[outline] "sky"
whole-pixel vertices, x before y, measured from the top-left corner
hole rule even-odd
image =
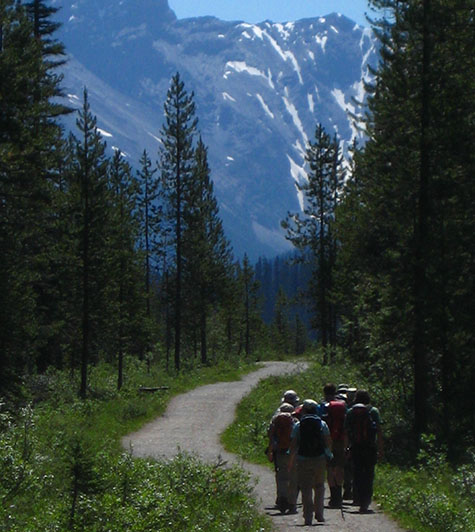
[[[369,11],[368,0],[168,0],[169,5],[179,19],[184,18],[211,15],[223,20],[241,20],[251,23],[255,23],[270,20],[274,22],[281,22],[294,21],[304,18],[312,18],[335,12],[341,13],[361,25],[368,25],[365,18],[365,12]]]

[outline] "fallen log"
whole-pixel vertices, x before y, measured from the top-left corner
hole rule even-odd
[[[152,392],[168,390],[169,388],[169,386],[159,386],[155,387],[140,387],[139,390],[141,392]]]

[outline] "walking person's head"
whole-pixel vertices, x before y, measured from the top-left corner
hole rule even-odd
[[[318,411],[318,403],[315,401],[311,399],[305,399],[302,405],[302,416],[311,415],[316,415]]]
[[[281,404],[279,408],[279,411],[285,413],[292,413],[294,410],[294,406],[289,403],[285,402]]]
[[[295,407],[297,406],[300,400],[297,394],[294,390],[289,390],[285,391],[281,400],[281,403],[288,403]]]
[[[328,383],[324,385],[323,391],[325,398],[332,398],[335,396],[336,392],[336,385],[333,383]]]
[[[354,402],[356,403],[360,403],[366,405],[370,404],[371,403],[371,399],[368,391],[366,390],[360,389],[356,391]]]

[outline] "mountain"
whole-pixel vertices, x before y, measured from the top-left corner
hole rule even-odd
[[[159,138],[163,117],[163,105],[172,75],[179,71],[188,92],[194,92],[200,132],[209,150],[209,160],[224,227],[238,257],[247,252],[250,257],[273,256],[291,249],[279,225],[289,211],[296,212],[303,206],[295,184],[305,179],[304,158],[307,142],[313,139],[316,125],[320,121],[330,133],[336,132],[346,144],[359,134],[347,112],[354,109],[353,98],[364,99],[363,78],[368,76],[367,64],[376,62],[375,41],[371,31],[338,14],[286,23],[263,22],[259,24],[222,21],[211,16],[178,20],[166,0],[83,0],[66,1],[52,0],[62,8],[58,14],[63,25],[58,36],[65,44],[70,57],[64,69],[64,85],[70,104],[80,106],[84,85],[88,89],[91,106],[108,146],[122,149],[134,166],[145,147],[153,159],[158,159]]]

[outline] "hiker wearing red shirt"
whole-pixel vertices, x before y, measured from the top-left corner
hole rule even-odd
[[[324,386],[323,390],[325,399],[319,405],[319,415],[327,424],[329,428],[331,437],[333,458],[327,465],[327,477],[330,493],[329,508],[342,508],[342,490],[344,481],[345,451],[346,444],[345,439],[345,420],[347,409],[343,388],[339,388],[337,396],[337,389],[334,383],[329,383]]]

